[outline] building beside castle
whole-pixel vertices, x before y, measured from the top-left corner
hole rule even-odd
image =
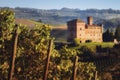
[[[68,42],[70,42],[74,40],[75,38],[78,39],[79,39],[80,43],[83,43],[87,41],[98,42],[102,42],[103,41],[102,38],[103,28],[102,24],[101,26],[93,24],[93,16],[92,18],[91,16],[87,18],[87,24],[83,21],[79,19],[72,20],[67,22],[68,30],[68,39],[67,37]]]

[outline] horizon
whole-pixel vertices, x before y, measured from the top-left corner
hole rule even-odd
[[[112,1],[106,0],[99,0],[101,1],[95,0],[78,0],[80,1],[76,0],[77,1],[69,0],[63,0],[65,1],[57,0],[50,0],[52,1],[44,0],[35,0],[37,1],[29,0],[24,0],[26,1],[22,0],[16,0],[18,1],[14,0],[10,1],[12,0],[5,0],[0,2],[0,7],[7,7],[14,8],[18,7],[23,8],[28,8],[43,9],[47,9],[45,10],[54,9],[60,9],[64,8],[77,9],[83,10],[92,9],[100,9],[98,10],[105,9],[109,9],[120,10],[120,6],[119,5],[120,1],[110,0]]]
[[[96,10],[110,10],[108,9],[116,10],[120,10],[120,9],[116,9],[110,8],[103,9],[91,8],[85,9],[73,8],[64,7],[60,8],[58,9],[59,8],[47,9],[43,9],[44,10],[60,10],[65,8],[68,9],[72,9],[85,10],[91,10],[89,9]],[[14,8],[12,9],[18,8],[22,8],[35,9],[40,9],[38,8],[26,7],[18,7],[20,6],[16,7],[7,7],[9,6],[2,7],[0,6],[2,8]],[[41,9],[41,10],[42,10],[42,9]]]

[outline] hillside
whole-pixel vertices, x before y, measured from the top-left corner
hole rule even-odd
[[[15,23],[18,24],[22,24],[27,26],[32,27],[36,25],[40,25],[45,23],[35,21],[33,20],[21,18],[15,18]]]
[[[12,9],[16,12],[15,13],[16,18],[23,18],[32,20],[41,21],[48,24],[57,25],[66,24],[66,22],[72,19],[78,18],[84,21],[86,21],[86,18],[89,16],[93,16],[94,18],[94,23],[95,23],[102,24],[100,23],[104,24],[105,29],[106,28],[111,27],[116,27],[119,23],[117,22],[120,22],[120,10],[106,9],[100,9],[102,10],[96,9],[88,9],[84,10],[76,9],[65,8],[59,9],[51,9],[47,10],[41,9],[27,8],[23,8],[18,7],[14,8],[10,8]]]
[[[66,41],[67,39],[67,26],[65,25],[61,26],[59,26],[53,27],[51,32],[51,36],[55,38],[55,41]]]
[[[59,40],[66,41],[67,35],[67,26],[65,25],[61,26],[51,26],[51,30],[52,28],[51,33],[51,37],[54,37],[56,39],[54,40],[61,41]],[[36,24],[40,25],[44,23],[37,22],[32,20],[26,19],[24,19],[16,18],[15,21],[16,24],[20,24],[25,25],[31,27],[35,26]]]
[[[94,22],[94,23],[99,24],[103,24],[105,29],[110,28],[115,28],[120,25],[120,18],[114,18],[112,19],[107,20],[103,19],[99,19]]]
[[[51,26],[52,30],[51,31],[51,37],[54,37],[55,39],[55,41],[61,41],[66,42],[67,38],[67,25],[61,25],[57,26]],[[25,19],[21,18],[20,20],[20,18],[16,18],[15,21],[17,24],[21,24],[26,25],[30,27],[35,26],[37,24],[41,25],[42,24],[44,23],[34,21],[34,20]],[[106,23],[104,24],[109,26],[106,28],[114,28],[116,27],[111,27],[115,25],[111,24],[113,21],[113,24],[115,20],[113,19],[112,18],[111,23],[107,21],[101,22],[99,23]],[[119,24],[119,22],[117,23],[116,21],[116,24]],[[114,30],[113,29],[113,31],[114,31]]]
[[[89,16],[93,16],[94,18],[94,22],[98,24],[103,24],[105,28],[114,27],[115,27],[119,24],[116,22],[120,22],[120,10],[104,9],[100,10],[96,9],[89,9],[85,10],[75,9],[63,8],[58,10],[56,9],[45,10],[41,9],[20,8],[15,8],[16,17],[21,18],[25,18],[29,19],[40,20],[44,22],[45,23],[51,24],[53,25],[57,25],[66,24],[66,22],[72,19],[79,18],[85,21],[86,21],[86,17]]]
[[[93,16],[94,20],[94,23],[97,24],[103,24],[105,29],[110,28],[116,28],[119,24],[120,26],[120,10],[106,9],[100,9],[102,10],[94,9],[89,9],[85,10],[75,9],[66,8],[58,9],[52,9],[48,10],[40,9],[26,8],[22,8],[19,7],[15,8],[10,8],[13,9],[15,12],[15,16],[17,20],[16,22],[20,22],[20,23],[30,26],[34,26],[37,22],[37,24],[41,24],[38,22],[41,22],[49,24],[54,26],[53,30],[52,28],[51,36],[56,38],[56,40],[66,40],[67,34],[66,22],[72,19],[78,18],[86,22],[87,15],[88,16]]]

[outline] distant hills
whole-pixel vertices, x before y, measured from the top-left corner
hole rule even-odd
[[[93,16],[94,18],[94,23],[98,24],[102,24],[103,23],[105,28],[113,28],[120,24],[120,10],[106,9],[100,9],[102,10],[94,9],[88,9],[84,10],[76,9],[65,8],[59,9],[52,9],[48,10],[42,9],[26,8],[15,7],[17,8],[12,8],[15,12],[16,19],[17,18],[22,18],[34,20],[39,21],[41,21],[45,23],[55,25],[59,25],[66,24],[67,21],[78,18],[84,21],[86,21],[86,18],[89,16]]]
[[[113,28],[117,27],[119,24],[120,26],[120,10],[106,9],[99,10],[97,9],[90,9],[84,10],[76,9],[64,8],[57,10],[59,9],[52,9],[48,10],[40,9],[26,8],[21,8],[19,7],[15,8],[10,8],[13,9],[15,11],[16,23],[19,23],[30,26],[34,26],[36,24],[42,24],[38,22],[43,22],[48,24],[52,24],[54,27],[52,28],[51,35],[53,38],[54,36],[56,40],[61,41],[65,41],[67,37],[67,29],[66,25],[65,25],[67,21],[78,18],[86,22],[87,17],[89,16],[93,16],[94,20],[94,23],[97,24],[103,24],[105,29],[110,28],[112,28],[112,30],[114,30]]]

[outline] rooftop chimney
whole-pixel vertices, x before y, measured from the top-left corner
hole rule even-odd
[[[91,16],[90,15],[87,19],[88,25],[92,25],[93,23],[93,17]]]

